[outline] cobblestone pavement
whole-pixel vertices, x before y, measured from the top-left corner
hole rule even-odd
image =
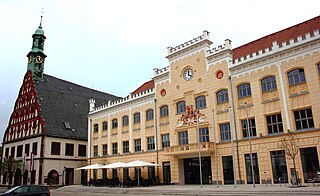
[[[154,196],[167,195],[196,195],[200,196],[213,195],[271,195],[275,196],[286,195],[297,195],[301,196],[308,195],[320,195],[320,186],[316,185],[304,186],[305,187],[292,188],[287,185],[282,185],[280,188],[280,185],[267,186],[265,185],[258,185],[254,188],[250,185],[239,185],[235,188],[233,185],[229,185],[221,186],[218,188],[214,185],[204,185],[202,189],[199,185],[174,185],[143,187],[124,188],[120,187],[95,187],[76,185],[71,186],[67,186],[52,190],[51,193],[52,196],[87,196],[91,195],[95,196],[106,195],[133,195],[131,196],[140,195],[150,195]]]

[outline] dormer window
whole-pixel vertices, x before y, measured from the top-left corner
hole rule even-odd
[[[65,128],[67,129],[71,129],[70,123],[68,122],[63,122]]]

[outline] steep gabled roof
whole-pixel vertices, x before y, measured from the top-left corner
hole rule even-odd
[[[311,35],[313,35],[313,31],[319,29],[320,29],[320,16],[317,16],[317,17],[285,29],[266,36],[246,44],[241,46],[234,49],[233,50],[233,58],[234,60],[259,51],[259,50],[263,50],[267,48],[271,48],[272,46],[272,42],[276,40],[279,45],[283,42],[289,42],[290,39],[295,39],[295,41],[298,36],[300,36],[304,37],[306,33],[311,33]]]
[[[154,87],[154,80],[149,80],[151,81],[146,82],[143,84],[141,86],[131,93],[131,94],[135,95],[133,94],[138,94],[147,90],[155,88]]]
[[[87,117],[89,110],[89,104],[88,100],[92,98],[96,100],[96,106],[98,106],[108,102],[108,100],[114,101],[120,98],[116,96],[85,87],[48,75],[44,74],[44,78],[43,81],[35,81],[35,87],[37,94],[38,103],[40,104],[41,112],[45,125],[45,134],[48,136],[58,137],[87,140],[87,132],[88,122]],[[69,128],[64,124],[69,122],[70,128]]]

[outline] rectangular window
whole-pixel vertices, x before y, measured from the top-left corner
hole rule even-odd
[[[79,144],[78,149],[78,156],[85,157],[86,155],[86,145]]]
[[[25,152],[26,156],[29,156],[30,148],[30,144],[25,144]]]
[[[5,157],[8,158],[9,156],[9,148],[6,148],[5,151]]]
[[[162,148],[169,147],[170,147],[170,135],[168,134],[163,134],[162,136],[161,134],[162,142]]]
[[[19,145],[18,147],[17,145],[17,157],[22,157],[23,147],[23,145]]]
[[[283,132],[283,127],[281,114],[276,114],[274,115],[266,116],[268,132],[270,134],[274,134],[278,133]]]
[[[128,126],[129,122],[129,120],[128,116],[125,116],[122,118],[123,120],[122,124],[123,122],[123,126]]]
[[[148,120],[152,120],[154,118],[153,115],[153,110],[151,109],[147,111],[146,114],[146,118],[147,122]]]
[[[102,123],[102,125],[103,129],[102,127],[103,131],[106,131],[108,128],[108,123],[109,122],[105,121]]]
[[[102,146],[103,150],[103,156],[107,156],[108,154],[108,146],[109,145],[105,144]]]
[[[94,146],[93,147],[93,155],[94,157],[98,157],[99,156],[98,153],[98,146],[96,145]]]
[[[199,136],[200,142],[207,142],[211,141],[209,139],[209,131],[208,127],[204,127],[206,128],[200,128],[199,131]]]
[[[73,156],[74,154],[74,144],[66,143],[65,154],[65,156]]]
[[[140,113],[136,113],[135,115],[134,113],[134,124],[140,123]]]
[[[150,137],[148,137],[147,140],[148,146],[148,150],[155,150],[155,145],[154,136]]]
[[[35,142],[34,142],[32,146],[32,153],[35,155],[37,155],[37,147],[38,145],[37,144],[39,143]]]
[[[294,111],[295,122],[296,124],[296,129],[299,130],[311,128],[314,128],[314,124],[312,112],[311,108],[302,110],[296,111]]]
[[[199,96],[201,97],[197,97],[196,100],[196,109],[198,110],[206,108],[206,100],[205,96]]]
[[[98,124],[94,124],[94,133],[97,133],[99,130],[99,125]]]
[[[188,144],[188,131],[183,131],[178,133],[179,145],[184,145]]]
[[[135,152],[140,152],[141,150],[141,139],[136,139],[134,140],[135,146]]]
[[[123,153],[129,153],[129,141],[123,141]]]
[[[230,141],[231,139],[230,124],[231,123],[227,123],[223,124],[220,124],[220,131],[221,141]]]
[[[60,155],[60,151],[61,143],[59,142],[52,142],[51,145],[51,155]]]
[[[246,137],[249,137],[249,133],[248,131],[250,131],[250,137],[256,136],[256,130],[255,119],[253,118],[251,119],[249,119],[249,130],[248,129],[247,122],[246,118],[245,120],[241,120],[243,135],[244,139]]]
[[[11,149],[11,157],[14,158],[15,158],[15,146],[12,146]]]
[[[113,155],[118,154],[118,143],[112,143],[112,153]]]

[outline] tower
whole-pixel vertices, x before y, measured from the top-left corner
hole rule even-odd
[[[46,37],[44,36],[44,32],[42,28],[42,15],[41,17],[40,24],[38,28],[32,36],[33,40],[32,47],[31,51],[27,54],[28,59],[28,63],[27,70],[30,70],[32,73],[32,78],[35,80],[42,80],[43,78],[44,62],[46,57],[47,57],[43,52],[44,48],[44,44]]]

